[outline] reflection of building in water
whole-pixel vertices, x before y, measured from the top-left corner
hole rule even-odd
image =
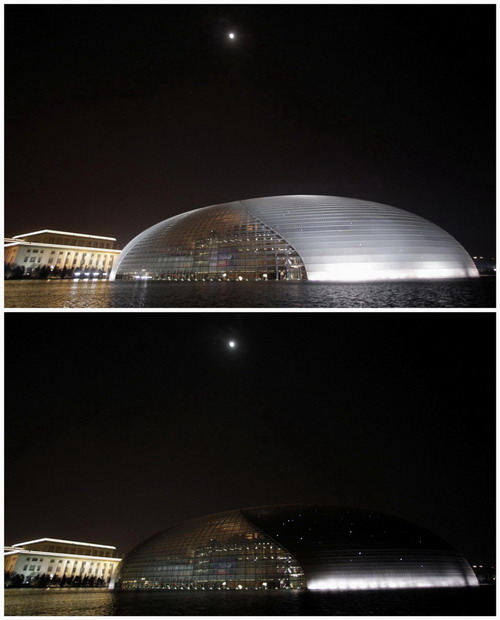
[[[5,568],[8,583],[19,585],[24,584],[37,584],[42,580],[49,585],[63,582],[64,585],[104,585],[108,584],[113,575],[116,568],[121,559],[116,557],[116,550],[115,546],[79,542],[48,538],[34,540],[15,544],[6,548],[4,556]]]
[[[469,255],[453,237],[429,221],[400,209],[376,203],[340,197],[299,195],[271,197],[237,201],[211,206],[180,214],[157,224],[138,235],[124,249],[112,271],[111,278],[126,279],[153,279],[183,281],[307,280],[341,282],[381,280],[456,278],[477,277],[478,273]]]
[[[191,520],[172,527],[144,541],[127,554],[118,571],[114,587],[125,589],[295,589],[334,590],[477,586],[477,580],[467,561],[440,538],[421,528],[396,518],[374,512],[345,508],[317,506],[278,506],[229,511]]]
[[[108,277],[115,262],[120,254],[115,238],[50,230],[44,230],[16,236],[5,240],[4,249],[7,277],[37,276],[43,277],[58,275],[81,277]]]

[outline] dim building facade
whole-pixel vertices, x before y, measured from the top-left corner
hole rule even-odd
[[[10,583],[27,584],[34,583],[40,580],[43,576],[47,582],[57,583],[62,582],[78,584],[85,582],[95,585],[106,585],[110,582],[121,559],[116,557],[116,550],[114,546],[49,538],[44,538],[18,543],[6,548],[4,554],[4,567],[7,579]]]
[[[15,236],[4,241],[4,260],[9,274],[19,270],[24,276],[31,276],[43,270],[44,275],[64,273],[75,277],[108,277],[120,253],[115,238],[45,229],[38,231]]]
[[[144,231],[127,244],[110,274],[112,279],[151,279],[177,281],[237,281],[302,280],[340,282],[388,280],[460,278],[477,277],[478,272],[470,256],[452,236],[431,222],[401,209],[373,202],[335,196],[291,195],[242,200],[197,209],[167,219]]]
[[[355,590],[477,586],[478,582],[472,569],[466,560],[442,539],[427,530],[403,520],[377,512],[343,507],[294,505],[290,506],[269,506],[229,511],[190,520],[172,527],[147,539],[126,555],[110,587],[123,589],[244,590],[265,589]]]

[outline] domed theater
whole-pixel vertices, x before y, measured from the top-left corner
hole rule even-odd
[[[385,280],[462,278],[479,276],[471,257],[453,237],[437,226],[418,216],[398,208],[372,202],[340,197],[308,195],[292,195],[241,200],[197,209],[167,219],[142,232],[126,245],[111,275],[111,279],[151,279],[173,281],[247,281],[298,280],[341,282]]]
[[[141,543],[126,555],[117,572],[116,581],[110,586],[121,589],[195,589],[215,590],[270,589],[349,590],[477,586],[478,582],[468,562],[447,543],[427,530],[400,519],[373,511],[331,506],[292,505],[288,506],[268,506],[228,511],[193,519],[166,529]]]

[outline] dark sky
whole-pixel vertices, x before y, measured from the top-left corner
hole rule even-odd
[[[122,554],[146,537],[184,519],[239,507],[281,503],[326,503],[370,508],[405,518],[439,533],[475,563],[494,562],[495,490],[494,314],[452,313],[10,313],[6,315],[6,481],[6,542],[10,544],[44,536],[116,545]],[[232,337],[239,345],[233,352],[226,344]]]
[[[116,236],[121,247],[143,229],[177,213],[207,205],[244,198],[293,193],[342,195],[386,203],[417,213],[448,230],[473,254],[495,255],[495,5],[221,5],[7,5],[6,10],[6,174],[6,233],[10,235],[47,228]],[[238,35],[232,43],[226,36],[231,29]]]

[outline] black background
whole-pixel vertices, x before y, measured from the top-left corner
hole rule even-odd
[[[121,247],[145,228],[176,213],[211,204],[244,198],[295,193],[342,195],[381,202],[412,211],[436,223],[456,237],[471,254],[494,256],[495,180],[495,5],[295,5],[291,6],[85,5],[6,5],[6,233],[12,235],[47,228],[116,236]],[[227,38],[230,30],[237,34],[233,42]]]
[[[6,314],[6,467],[6,543],[11,544],[44,536],[116,545],[121,555],[148,536],[179,521],[204,514],[253,505],[308,502],[347,505],[375,509],[409,519],[443,536],[473,563],[494,563],[495,501],[495,315],[481,313],[18,313]],[[226,343],[233,337],[238,347],[231,351]]]

